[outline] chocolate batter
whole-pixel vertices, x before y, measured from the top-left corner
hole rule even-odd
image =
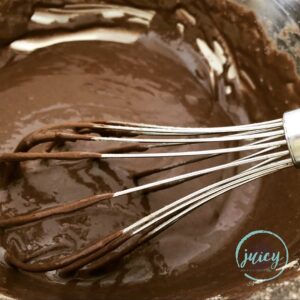
[[[28,19],[39,5],[63,5],[62,1],[45,1],[28,4],[18,3],[20,13],[15,23],[7,22],[1,34],[2,40],[0,80],[0,152],[12,151],[23,136],[43,126],[62,122],[94,119],[138,122],[177,126],[201,127],[222,126],[263,121],[281,117],[283,112],[299,106],[300,84],[293,64],[286,55],[275,51],[257,22],[255,15],[230,1],[203,0],[199,1],[167,1],[160,3],[142,0],[129,2],[141,9],[153,10],[155,14],[148,29],[145,24],[128,22],[128,15],[109,21],[101,16],[72,18],[66,22],[41,26]],[[240,298],[251,292],[234,261],[234,250],[240,238],[251,230],[266,229],[277,233],[288,243],[291,259],[297,258],[299,242],[297,224],[300,214],[298,203],[300,173],[292,169],[246,185],[218,198],[189,215],[149,242],[105,270],[87,278],[62,278],[56,271],[34,274],[19,271],[6,264],[4,257],[5,249],[21,257],[31,256],[45,250],[57,257],[75,251],[108,234],[125,226],[159,208],[210,183],[215,182],[229,175],[227,171],[147,194],[124,197],[101,203],[72,214],[53,217],[27,225],[1,230],[1,243],[0,292],[22,299],[175,299],[202,299],[220,294],[231,299]],[[57,162],[45,163],[37,162],[27,163],[8,185],[4,184],[5,172],[1,172],[2,185],[0,190],[1,218],[17,215],[105,192],[117,191],[158,178],[165,178],[205,167],[209,162],[196,163],[155,175],[140,182],[134,181],[132,177],[134,173],[177,161],[177,159],[149,160]],[[14,42],[21,38],[38,41],[97,27],[105,28],[125,28],[140,35],[136,41],[127,43],[90,41],[59,43],[25,54],[20,52],[20,44]],[[68,148],[103,151],[107,145],[75,143]],[[233,160],[231,156],[215,159],[214,164]],[[217,64],[208,64],[207,55],[212,55]],[[194,150],[196,146],[185,146],[180,149]],[[123,0],[113,2],[124,5]]]

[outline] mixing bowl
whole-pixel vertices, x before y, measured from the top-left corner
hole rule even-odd
[[[287,53],[292,57],[296,64],[298,72],[300,73],[300,31],[299,27],[300,17],[300,3],[296,0],[274,0],[270,1],[252,0],[233,0],[236,2],[254,11],[257,15],[270,38],[279,49]],[[3,41],[4,47],[9,44],[11,49],[3,54],[4,61],[9,62],[12,58],[10,51],[26,51],[30,52],[35,49],[44,47],[58,42],[50,38],[38,43],[33,42],[29,40],[23,40],[23,36],[26,31],[27,18],[33,13],[32,19],[44,29],[49,25],[49,16],[42,13],[36,13],[38,9],[49,7],[54,6],[59,8],[63,3],[77,4],[81,1],[60,1],[52,0],[40,1],[28,1],[25,3],[14,1],[14,5],[7,6],[2,18],[7,18],[8,22],[4,22],[6,30],[10,32]],[[66,299],[67,294],[71,300],[71,291],[69,295],[67,290],[75,289],[79,286],[81,288],[76,295],[78,299],[99,298],[91,292],[86,294],[83,288],[85,284],[89,284],[89,282],[71,282],[70,286],[45,284],[36,281],[34,277],[28,276],[25,280],[21,275],[17,275],[14,271],[8,269],[6,278],[0,278],[0,292],[4,294],[0,298],[1,299],[51,299],[55,300]],[[297,279],[297,272],[292,272],[286,277],[283,276],[279,282],[271,282],[263,285],[251,286],[241,286],[239,281],[224,290],[224,295],[230,295],[231,290],[244,290],[246,297],[253,299],[267,299],[273,297],[272,299],[299,299],[300,295],[300,280]],[[203,295],[216,296],[209,299],[222,299],[223,292],[222,287],[215,293],[206,291],[210,290],[209,285],[217,284],[212,280],[203,278],[204,286],[199,292],[199,299],[202,299],[202,291]],[[112,41],[132,42],[144,34],[143,30],[138,36],[133,34],[123,35],[118,32],[112,32],[113,38],[106,35],[106,39]],[[152,292],[152,299],[166,299],[166,295],[162,292],[159,296],[149,289],[149,295],[145,295],[145,299],[150,298]],[[146,15],[141,18],[145,25],[151,21],[154,13],[148,11]],[[79,38],[83,39],[84,35],[71,37],[61,36],[60,42],[75,40]],[[185,299],[185,293],[190,292],[188,283],[186,283],[186,291],[182,291],[177,295],[178,299]],[[65,23],[61,13],[55,16],[57,22]],[[139,0],[137,0],[127,1],[139,7]],[[168,1],[156,1],[167,8]],[[9,282],[7,290],[1,288],[2,284]],[[10,27],[9,20],[17,20],[15,24]],[[135,289],[143,290],[142,286],[140,287],[132,287],[133,294]],[[120,1],[115,0],[108,3],[118,4]],[[156,5],[149,5],[149,10],[153,9]],[[225,277],[226,275],[226,270],[220,270]],[[293,268],[297,267],[297,262],[294,260]],[[31,289],[34,289],[34,297],[31,293]],[[140,21],[138,14],[135,19]],[[17,57],[22,59],[22,53]],[[189,18],[193,23],[193,16]],[[109,16],[113,17],[116,11]],[[87,36],[92,32],[86,32]],[[93,3],[98,1],[87,1]],[[101,41],[106,41],[103,37]],[[237,294],[240,292],[234,292],[233,294]],[[142,5],[144,1],[140,0]],[[247,287],[250,291],[247,293]],[[196,289],[193,295],[197,293]],[[33,7],[32,3],[36,3]]]
[[[237,0],[237,2],[250,8],[259,16],[262,23],[268,33],[270,38],[276,43],[279,49],[288,53],[293,57],[297,65],[298,72],[300,71],[299,48],[300,39],[299,38],[299,33],[300,17],[299,13],[300,9],[300,3],[296,0],[274,0],[270,1],[248,0]]]

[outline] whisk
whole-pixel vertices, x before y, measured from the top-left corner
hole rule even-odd
[[[0,219],[0,227],[5,228],[19,226],[57,215],[71,213],[106,200],[139,192],[146,192],[152,189],[164,187],[230,168],[244,167],[235,175],[200,189],[163,207],[130,225],[88,245],[74,253],[52,257],[42,251],[34,256],[20,258],[10,252],[6,252],[6,260],[11,265],[28,272],[44,272],[58,270],[61,276],[68,276],[72,275],[83,276],[91,274],[125,255],[146,241],[152,238],[197,208],[222,194],[254,180],[291,166],[300,167],[300,109],[284,113],[282,119],[247,125],[210,128],[191,128],[162,126],[122,122],[81,122],[67,123],[43,128],[30,134],[20,142],[13,153],[0,153],[0,162],[6,166],[7,174],[14,170],[22,162],[32,160],[130,159],[139,159],[173,157],[192,158],[193,162],[231,153],[243,154],[242,157],[231,162],[148,183],[112,193],[105,193],[48,208],[17,216]],[[60,152],[55,150],[57,146],[69,141],[104,142],[126,143],[126,146],[118,147],[102,153],[95,152],[71,151]],[[146,176],[190,163],[190,159],[172,165],[168,165],[158,169],[150,170],[139,176]],[[204,150],[190,151],[173,151],[178,146],[187,144],[206,145]],[[229,143],[228,147],[216,149],[206,149],[210,145],[215,145],[216,142]],[[232,147],[232,141],[237,145]],[[156,147],[156,152],[150,151]],[[41,145],[45,146],[41,152]]]

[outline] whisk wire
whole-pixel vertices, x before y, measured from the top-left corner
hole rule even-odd
[[[31,272],[42,272],[59,269],[62,276],[75,272],[79,275],[87,274],[96,270],[131,251],[206,203],[219,196],[242,185],[293,165],[285,134],[283,119],[246,125],[210,128],[189,128],[126,122],[84,122],[59,124],[47,127],[32,133],[23,139],[17,147],[14,153],[0,153],[0,160],[8,165],[23,161],[40,159],[45,160],[120,159],[132,159],[192,157],[194,158],[136,174],[136,180],[150,175],[182,166],[186,164],[199,162],[206,159],[228,154],[241,154],[242,156],[230,162],[212,166],[201,169],[139,185],[115,192],[101,194],[48,208],[17,216],[1,219],[0,226],[6,228],[24,225],[57,215],[68,214],[110,199],[141,192],[148,192],[173,184],[177,184],[206,175],[230,169],[234,170],[236,174],[200,189],[162,207],[130,225],[70,254],[65,252],[65,256],[49,261],[49,257],[43,257],[42,252],[40,256],[36,254],[23,260],[17,258],[8,251],[6,257],[7,261],[20,269]],[[115,143],[128,145],[102,152],[66,151],[58,151],[57,146],[67,142],[77,142],[75,141]],[[172,151],[164,150],[153,153],[149,150],[170,147],[183,146],[188,144],[195,145],[205,145],[203,150],[187,151]],[[35,147],[46,143],[46,152],[37,151]]]

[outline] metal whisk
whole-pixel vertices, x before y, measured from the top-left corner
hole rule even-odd
[[[150,239],[197,208],[224,193],[249,182],[293,165],[300,167],[300,109],[285,113],[282,119],[248,125],[211,128],[191,128],[175,127],[119,122],[86,122],[68,123],[49,127],[33,132],[22,140],[18,145],[14,153],[0,153],[0,161],[7,167],[7,174],[22,162],[30,160],[71,160],[94,159],[127,159],[175,157],[192,157],[194,161],[231,153],[244,153],[243,157],[228,163],[168,178],[112,193],[101,194],[29,213],[0,220],[0,226],[4,228],[18,226],[43,219],[51,216],[70,213],[106,200],[133,193],[145,191],[178,183],[208,174],[230,168],[245,166],[238,174],[205,187],[171,203],[143,218],[131,225],[107,236],[70,255],[59,256],[55,259],[49,259],[49,252],[45,258],[43,251],[33,257],[18,258],[12,253],[6,253],[6,259],[8,263],[20,269],[30,272],[44,272],[58,269],[61,276],[67,276],[74,273],[78,276],[83,276],[94,272],[131,251],[144,242]],[[113,149],[104,153],[92,152],[55,152],[56,146],[69,141],[118,142],[127,143],[125,147]],[[176,152],[172,150],[177,146],[189,144],[213,145],[217,142],[227,143],[234,142],[239,143],[238,146],[196,151]],[[146,175],[174,168],[190,162],[185,161],[158,169],[149,170]],[[41,152],[41,143],[47,147]],[[163,149],[153,153],[154,148]]]

